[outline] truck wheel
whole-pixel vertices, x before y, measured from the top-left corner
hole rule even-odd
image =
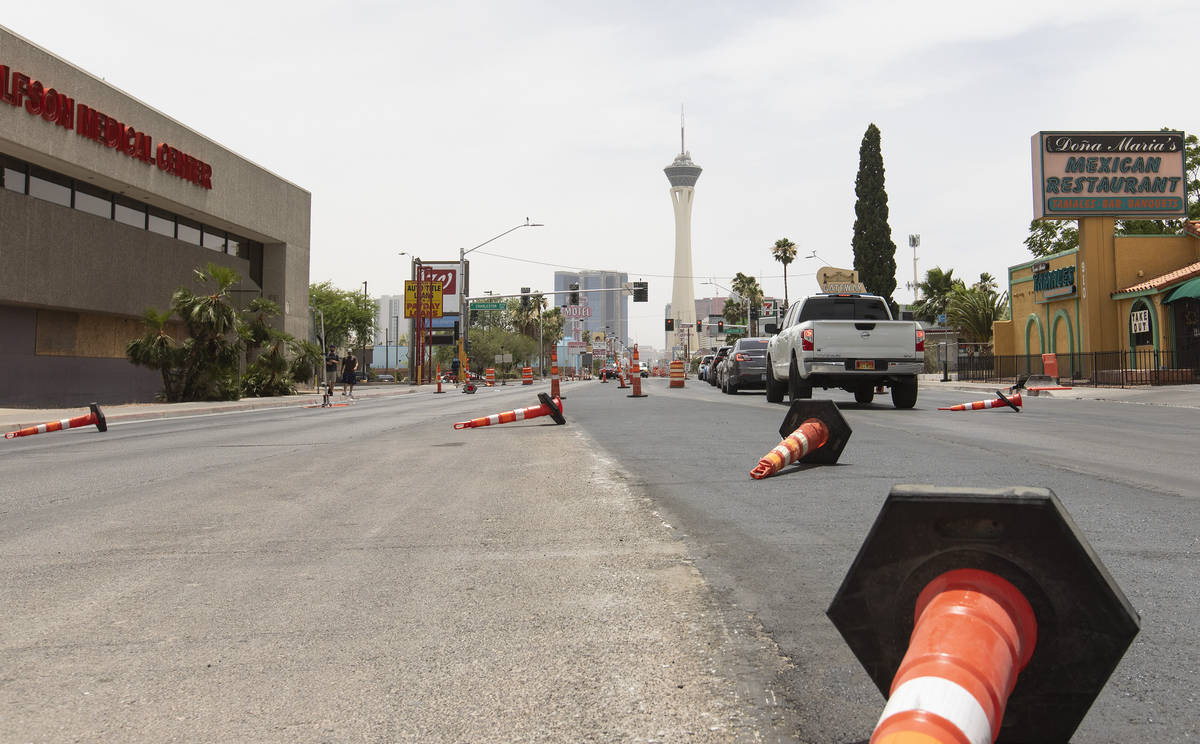
[[[891,390],[892,401],[895,408],[900,409],[910,409],[914,407],[917,399],[918,391],[918,385],[915,376],[893,384]]]
[[[788,389],[789,387],[789,397],[792,402],[801,399],[810,399],[812,396],[812,386],[804,383],[800,377],[796,359],[793,355],[789,368]]]
[[[771,403],[781,403],[787,391],[787,384],[775,380],[769,357],[767,363],[766,394],[766,400]]]
[[[872,403],[874,395],[874,390],[871,386],[864,388],[857,388],[854,392],[856,402],[860,405],[865,406]]]

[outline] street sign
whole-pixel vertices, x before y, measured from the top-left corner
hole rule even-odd
[[[470,305],[470,309],[475,310],[504,310],[506,307],[506,303],[502,302],[472,301]]]
[[[937,322],[939,325],[943,325],[946,323],[947,317],[945,313],[937,315]]]

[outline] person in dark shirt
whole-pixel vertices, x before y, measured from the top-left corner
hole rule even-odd
[[[342,360],[342,372],[343,394],[353,399],[353,389],[356,379],[356,372],[358,364],[357,360],[351,351],[348,350],[346,355]]]

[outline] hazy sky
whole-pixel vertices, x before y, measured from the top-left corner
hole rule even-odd
[[[551,291],[555,269],[613,269],[650,282],[650,303],[630,305],[633,340],[661,347],[663,306],[670,301],[675,229],[664,169],[680,149],[680,105],[686,106],[687,148],[704,171],[697,184],[693,220],[695,297],[728,293],[701,282],[725,285],[738,270],[758,277],[768,295],[783,295],[782,269],[769,250],[783,236],[800,246],[788,278],[792,297],[817,290],[813,274],[821,264],[850,266],[858,148],[870,122],[880,127],[900,302],[910,301],[913,266],[907,235],[920,233],[919,274],[937,265],[971,281],[986,270],[1006,284],[1006,267],[1031,258],[1023,243],[1032,214],[1030,136],[1038,130],[1197,129],[1189,30],[1200,21],[1196,0],[1055,2],[637,2],[501,1],[397,2],[163,2],[125,7],[93,0],[6,4],[0,23],[312,193],[311,279],[377,294],[401,292],[411,253],[425,260],[448,259],[530,218],[546,227],[519,229],[472,254],[472,294],[516,292],[521,285]]]

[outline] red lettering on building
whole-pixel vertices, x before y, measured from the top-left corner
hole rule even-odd
[[[160,143],[155,149],[152,137],[84,104],[53,88],[46,89],[43,83],[5,65],[0,65],[0,100],[16,107],[24,107],[27,113],[69,130],[75,129],[78,135],[143,162],[156,165],[159,169],[204,188],[211,189],[212,167],[206,163],[173,147]]]

